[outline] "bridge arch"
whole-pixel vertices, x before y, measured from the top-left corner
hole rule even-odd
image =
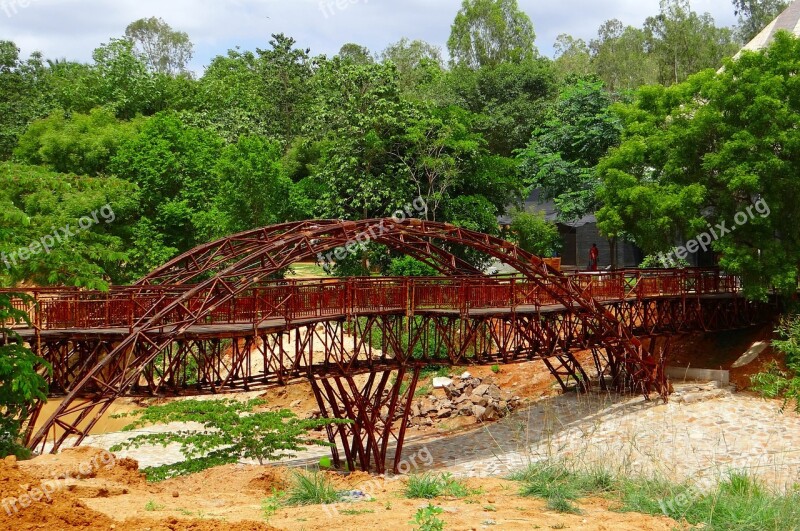
[[[611,312],[589,296],[568,277],[549,269],[541,259],[500,238],[447,224],[413,219],[374,219],[354,222],[327,220],[289,223],[247,232],[199,247],[171,261],[137,283],[137,288],[152,285],[191,285],[177,299],[162,307],[157,306],[142,315],[128,334],[94,367],[70,388],[59,406],[31,438],[29,447],[42,447],[52,432],[55,450],[71,435],[77,435],[79,443],[116,398],[126,392],[137,380],[146,366],[175,342],[176,338],[228,300],[294,263],[367,239],[406,253],[429,263],[444,273],[478,275],[482,274],[446,250],[448,245],[462,245],[485,253],[513,267],[569,311],[575,313],[603,346],[614,381],[618,386],[649,395],[652,391],[666,396],[667,386],[661,366],[655,357],[641,349],[641,342],[630,334]],[[105,379],[96,396],[90,402],[80,403],[84,389],[113,367],[114,375]],[[202,304],[199,308],[188,303],[202,293]],[[55,435],[56,427],[63,427],[63,433]],[[171,321],[165,327],[165,318],[169,314]]]

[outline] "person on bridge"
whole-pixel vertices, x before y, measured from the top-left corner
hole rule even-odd
[[[589,271],[597,271],[598,267],[599,250],[596,245],[594,242],[590,249],[589,254]]]

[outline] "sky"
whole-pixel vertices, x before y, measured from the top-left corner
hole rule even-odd
[[[162,18],[174,28],[188,33],[195,46],[195,53],[190,68],[200,75],[212,58],[238,46],[245,50],[267,47],[271,34],[281,32],[294,38],[300,46],[310,48],[313,54],[335,55],[343,43],[356,42],[376,53],[403,37],[425,40],[441,47],[446,55],[446,43],[452,22],[461,4],[460,0],[0,0],[0,39],[14,41],[25,56],[36,50],[43,52],[45,58],[90,61],[92,50],[111,38],[123,36],[126,25],[137,19],[154,16]],[[628,24],[640,26],[646,17],[658,13],[660,0],[518,0],[519,6],[532,19],[537,36],[536,44],[542,54],[552,57],[552,45],[559,34],[566,33],[588,40],[595,36],[600,25],[608,19],[617,18]],[[691,0],[692,8],[699,13],[710,12],[718,25],[730,26],[736,23],[731,0]]]

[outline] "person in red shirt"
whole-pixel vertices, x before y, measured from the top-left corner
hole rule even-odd
[[[594,242],[590,249],[589,254],[589,271],[597,271],[598,267],[599,250]]]

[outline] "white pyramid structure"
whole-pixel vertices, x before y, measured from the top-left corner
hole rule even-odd
[[[772,41],[776,32],[780,30],[786,30],[800,37],[800,0],[795,0],[774,20],[762,30],[759,34],[743,47],[743,50],[758,51],[767,47]]]

